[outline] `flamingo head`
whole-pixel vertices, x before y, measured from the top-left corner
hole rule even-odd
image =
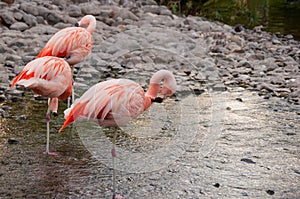
[[[85,15],[80,21],[75,24],[76,27],[87,27],[87,30],[91,33],[93,32],[96,26],[96,18],[94,16],[90,15]]]
[[[168,75],[167,78],[164,79],[164,83],[161,90],[160,94],[165,97],[167,96],[168,97],[172,96],[176,91],[176,81],[174,76],[172,75]]]

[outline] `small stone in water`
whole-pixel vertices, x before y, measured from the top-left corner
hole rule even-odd
[[[243,102],[244,101],[240,98],[236,98],[237,101]]]
[[[255,164],[257,163],[252,160],[247,158],[242,158],[241,161],[251,164]]]
[[[0,95],[0,102],[4,102],[6,99],[5,95]]]
[[[272,190],[267,190],[266,192],[270,195],[274,195],[276,193]]]
[[[1,107],[0,109],[0,116],[3,117],[4,117],[5,112]]]
[[[26,115],[19,115],[21,116],[16,116],[16,118],[14,119],[19,120],[26,120]]]
[[[296,133],[286,133],[287,136],[292,136],[296,135]]]
[[[13,138],[9,138],[8,140],[8,144],[18,144],[21,143],[17,140]]]
[[[293,170],[295,173],[300,175],[300,171],[296,169],[293,169]]]
[[[271,97],[268,93],[267,95],[264,95],[263,99],[269,99]]]

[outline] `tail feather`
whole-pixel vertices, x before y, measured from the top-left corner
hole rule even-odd
[[[77,117],[83,116],[85,107],[86,107],[87,103],[82,103],[78,102],[78,103],[74,105],[76,106],[70,108],[65,111],[66,115],[65,116],[65,121],[63,125],[59,130],[58,132],[60,132],[65,128],[71,123],[75,121]]]
[[[11,88],[13,88],[19,81],[23,79],[27,80],[33,77],[34,77],[34,72],[30,73],[31,74],[26,74],[28,70],[24,70],[18,74],[13,81],[11,85]]]
[[[48,56],[52,56],[52,47],[50,46],[46,46],[48,47],[43,48],[40,52],[36,57],[36,58]]]

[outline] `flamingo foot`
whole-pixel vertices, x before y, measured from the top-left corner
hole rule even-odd
[[[116,150],[114,149],[111,150],[112,157],[116,157]]]
[[[59,155],[55,152],[43,152],[43,154],[48,155],[54,156]]]

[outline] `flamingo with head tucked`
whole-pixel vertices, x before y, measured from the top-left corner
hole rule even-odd
[[[54,153],[49,152],[49,129],[50,115],[51,111],[55,116],[57,114],[58,104],[58,99],[64,100],[68,98],[71,94],[72,90],[72,76],[70,67],[68,63],[64,59],[50,56],[38,58],[28,63],[20,73],[16,76],[11,85],[12,88],[17,84],[25,87],[30,89],[36,93],[45,97],[48,97],[48,109],[46,114],[47,128],[47,135],[46,150],[45,154],[53,155]]]
[[[39,53],[36,58],[47,56],[52,56],[64,58],[72,67],[72,76],[74,69],[74,65],[84,60],[90,53],[92,49],[92,34],[96,27],[96,20],[94,16],[90,15],[85,15],[80,21],[75,24],[75,27],[68,27],[63,29],[59,31],[52,37],[50,39],[45,46]],[[74,93],[72,93],[72,102],[74,99]]]
[[[73,65],[83,61],[84,58],[89,55],[92,49],[92,34],[95,29],[96,25],[96,20],[94,16],[90,15],[87,15],[74,25],[78,27],[68,27],[63,29],[59,31],[52,37],[50,39],[45,46],[36,57],[50,56],[54,56],[58,57],[65,58],[68,63],[73,66]],[[87,26],[87,28],[82,28],[83,26]]]
[[[150,85],[146,94],[141,86],[133,81],[126,79],[113,79],[98,83],[89,89],[78,99],[76,99],[69,109],[65,110],[65,121],[63,125],[59,130],[60,132],[71,123],[77,120],[82,119],[96,121],[100,126],[110,127],[121,126],[126,124],[148,109],[153,102],[162,102],[163,98],[174,94],[176,89],[176,82],[172,73],[166,70],[159,70],[154,74],[150,80]],[[116,134],[113,140],[112,156],[113,158],[113,166],[114,164],[114,157],[116,156],[115,143]],[[114,197],[115,195],[115,172],[113,167],[113,185]],[[162,88],[160,84],[163,79],[164,82]]]

